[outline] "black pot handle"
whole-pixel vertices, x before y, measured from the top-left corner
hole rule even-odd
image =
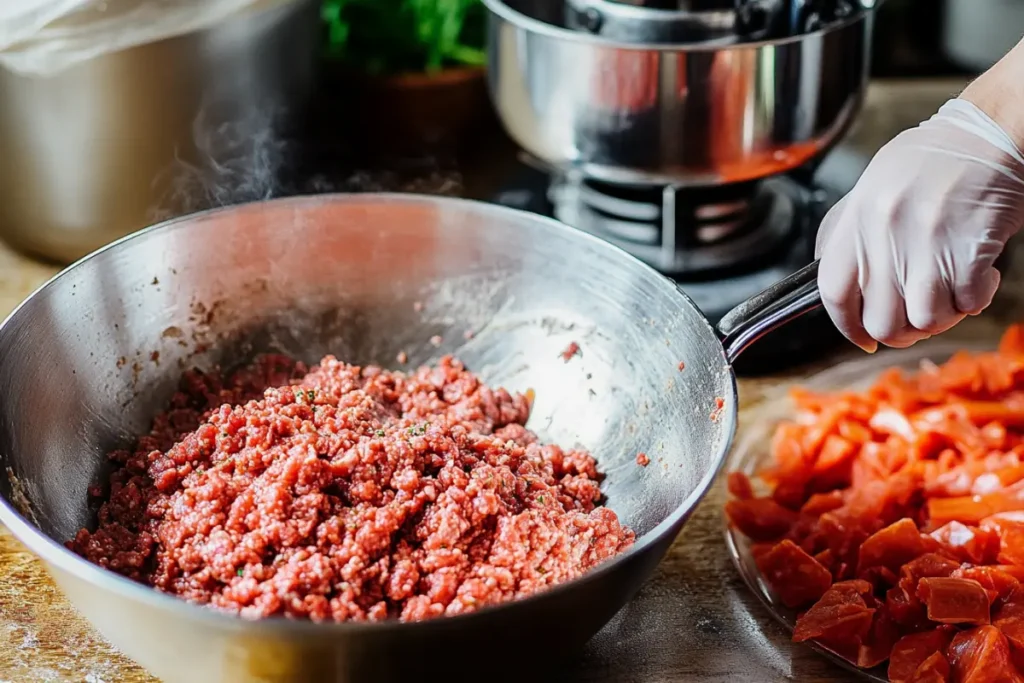
[[[721,319],[716,330],[723,345],[727,360],[732,364],[740,354],[762,337],[789,322],[823,306],[817,284],[819,262],[815,261],[792,275],[770,286],[760,293],[748,299],[730,311]]]

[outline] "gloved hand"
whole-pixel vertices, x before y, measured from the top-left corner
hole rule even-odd
[[[819,286],[825,307],[840,331],[859,347],[873,353],[879,343],[902,348],[952,327],[966,316],[979,313],[990,304],[1001,279],[993,265],[1007,241],[1024,225],[1024,157],[1011,138],[982,110],[962,98],[947,102],[931,119],[897,136],[878,152],[853,190],[826,215],[818,236]]]

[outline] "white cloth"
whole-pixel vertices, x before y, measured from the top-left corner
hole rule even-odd
[[[0,0],[0,67],[25,75],[48,76],[90,59],[120,50],[207,28],[231,16],[255,7],[273,6],[285,0]]]
[[[986,114],[967,100],[957,99],[947,102],[932,118],[897,136],[878,152],[852,191],[827,214],[818,236],[819,286],[826,309],[842,334],[866,351],[875,351],[878,343],[901,348],[948,329],[967,316],[979,313],[990,304],[1001,279],[993,265],[1008,240],[1024,225],[1024,156],[1007,134]]]

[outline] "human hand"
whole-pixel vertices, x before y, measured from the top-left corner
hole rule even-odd
[[[1003,129],[975,105],[963,98],[947,102],[933,118],[897,136],[878,152],[853,190],[828,213],[818,234],[817,251],[820,258],[819,286],[825,308],[840,331],[862,349],[873,353],[878,343],[902,348],[952,327],[966,316],[979,313],[990,304],[1001,279],[993,264],[1007,242],[1024,224],[1024,156]]]

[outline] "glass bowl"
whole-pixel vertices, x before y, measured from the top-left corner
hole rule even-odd
[[[915,372],[925,360],[940,364],[958,351],[979,352],[991,350],[991,346],[971,344],[923,343],[906,350],[887,351],[838,365],[803,380],[789,382],[766,393],[759,405],[741,414],[741,435],[731,453],[727,465],[727,472],[739,471],[747,475],[753,484],[756,495],[768,495],[770,490],[754,476],[771,460],[770,445],[777,424],[793,417],[793,406],[787,392],[795,385],[816,392],[830,392],[846,390],[863,390],[869,388],[882,372],[897,366],[907,372]],[[742,579],[776,620],[792,633],[798,612],[787,608],[776,599],[768,585],[763,581],[752,554],[750,541],[730,526],[723,515],[727,550]],[[846,670],[857,673],[865,680],[887,683],[886,664],[867,670],[859,668],[818,643],[808,641],[807,645]]]

